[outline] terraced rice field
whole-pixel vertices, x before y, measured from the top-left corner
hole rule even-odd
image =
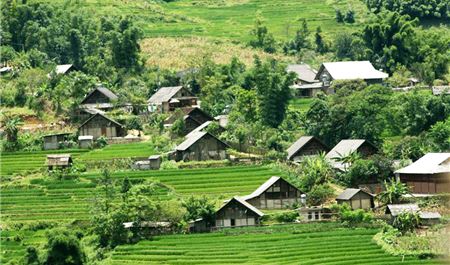
[[[42,221],[61,221],[84,220],[89,219],[90,206],[97,193],[96,180],[100,174],[87,173],[78,180],[47,181],[40,179],[32,180],[30,185],[18,186],[2,186],[0,196],[2,210],[1,215],[2,221],[17,221],[24,222],[41,220]],[[132,171],[112,173],[112,177],[119,180],[127,176],[131,179],[138,180],[155,179],[173,189],[175,193],[168,193],[168,189],[162,188],[154,194],[162,199],[172,196],[200,195],[204,194],[215,197],[220,197],[236,195],[243,195],[249,193],[255,189],[272,175],[280,175],[269,168],[258,166],[240,166],[221,168],[152,171]]]
[[[403,262],[401,257],[392,256],[386,253],[371,240],[377,229],[357,229],[333,228],[331,224],[321,224],[325,228],[330,225],[329,229],[322,229],[318,232],[308,231],[308,226],[313,226],[318,224],[296,225],[293,229],[282,228],[278,231],[270,227],[253,229],[237,229],[231,232],[227,230],[219,232],[204,234],[178,235],[156,237],[150,241],[143,241],[133,245],[128,245],[117,247],[112,256],[105,264],[111,265],[134,264],[245,264],[302,264],[306,265],[325,264],[331,265],[378,264],[400,265],[425,264],[443,264],[436,260],[421,260],[411,257],[405,257]]]
[[[2,153],[0,160],[0,176],[6,176],[30,170],[37,170],[45,168],[46,159],[46,155],[50,154],[67,153],[72,154],[75,162],[87,162],[116,159],[121,158],[126,158],[147,157],[155,153],[154,148],[147,142],[135,142],[137,143],[109,145],[101,149],[88,150],[80,149],[54,150],[27,152],[20,152]]]

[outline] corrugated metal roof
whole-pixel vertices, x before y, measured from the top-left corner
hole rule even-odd
[[[162,87],[157,91],[149,98],[148,103],[159,104],[160,104],[163,102],[168,102],[176,93],[182,89],[182,86],[176,86],[172,87]]]
[[[110,105],[110,103],[92,103],[84,104],[85,101],[96,91],[98,91],[109,99],[112,100],[117,100],[118,98],[118,96],[108,89],[106,87],[99,85],[88,94],[81,102],[81,104],[83,104],[86,106],[91,106],[95,108],[97,104],[98,105],[105,104],[109,104],[107,107],[111,106]]]
[[[93,140],[93,136],[91,135],[85,135],[84,136],[80,136],[79,135],[78,140]]]
[[[434,174],[439,173],[450,172],[450,153],[428,153],[413,163],[405,167],[395,171],[395,173],[402,174]]]
[[[56,74],[63,74],[67,72],[73,65],[71,64],[65,64],[61,65],[57,65],[55,71]]]
[[[232,201],[234,200],[238,202],[247,208],[252,211],[260,217],[264,215],[264,213],[263,213],[258,209],[244,200],[243,198],[236,196],[235,195],[232,199],[227,202],[215,212],[218,212]]]
[[[305,64],[293,64],[287,66],[287,71],[289,72],[293,72],[297,74],[298,79],[311,83],[315,82],[316,81],[315,78],[317,71],[311,68],[309,65]]]
[[[195,133],[190,135],[190,137],[186,137],[185,141],[184,141],[176,147],[176,150],[179,151],[184,151],[187,149],[199,140],[205,135],[208,133],[206,132],[197,132]]]
[[[420,212],[419,214],[421,219],[440,219],[441,217],[441,215],[437,212]]]
[[[249,195],[244,196],[240,197],[244,200],[248,200],[259,196],[264,192],[282,177],[275,176],[270,177],[267,181],[257,188],[254,192]]]
[[[387,207],[390,214],[395,217],[402,213],[416,213],[420,211],[418,204],[388,204]]]
[[[324,87],[323,83],[321,82],[317,82],[315,83],[299,85],[292,85],[291,88],[294,89],[300,89],[298,90],[307,89],[319,89]]]
[[[294,155],[305,145],[311,140],[315,137],[311,136],[302,136],[287,149],[287,153],[288,153],[287,159],[291,159],[293,155]]]
[[[197,127],[192,131],[186,135],[186,137],[190,137],[191,135],[201,131],[211,124],[212,121],[207,121]]]
[[[328,62],[322,64],[321,69],[325,68],[334,80],[344,80],[367,79],[383,79],[388,77],[389,75],[386,73],[376,70],[373,66],[369,61],[346,61],[344,62]],[[316,75],[316,79],[320,81],[320,76]],[[318,74],[321,72],[320,69]]]
[[[331,151],[327,153],[326,158],[330,159],[341,158],[339,157],[344,157],[358,150],[358,148],[364,144],[365,140],[363,139],[348,139],[344,140],[341,140]]]
[[[82,127],[92,119],[97,116],[100,116],[121,127],[123,127],[123,125],[101,113],[97,113],[95,114],[90,117],[84,122],[81,124],[79,128],[81,128]]]
[[[364,191],[360,189],[350,188],[346,188],[342,193],[337,196],[336,200],[349,200],[359,192],[363,192],[373,197],[373,195]]]

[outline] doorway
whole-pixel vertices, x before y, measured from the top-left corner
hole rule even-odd
[[[231,226],[235,226],[236,224],[235,219],[231,219],[230,222],[231,220]]]

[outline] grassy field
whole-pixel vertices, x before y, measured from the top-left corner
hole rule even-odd
[[[281,39],[295,35],[295,29],[300,19],[306,19],[312,29],[320,25],[325,33],[334,33],[345,29],[359,27],[359,22],[352,25],[337,24],[334,18],[336,7],[346,11],[350,6],[357,11],[356,17],[358,21],[365,20],[366,7],[360,0],[317,0],[313,1],[303,0],[292,1],[284,0],[274,0],[270,1],[260,0],[187,0],[173,1],[168,3],[154,2],[143,0],[128,1],[124,0],[80,0],[71,2],[77,9],[84,9],[102,15],[133,15],[147,37],[161,37],[200,36],[242,41],[248,39],[249,32],[253,26],[256,14],[260,13],[267,23],[269,30],[273,32],[276,37]],[[28,2],[47,2],[58,3],[62,5],[70,2],[63,0],[36,0]]]
[[[147,142],[135,142],[137,143],[123,144],[109,145],[101,149],[88,150],[82,149],[54,150],[27,152],[2,153],[2,157],[0,159],[0,176],[6,176],[30,170],[37,170],[45,168],[46,160],[46,155],[50,154],[67,153],[72,154],[75,163],[80,162],[82,163],[87,162],[108,160],[122,158],[147,157],[155,153],[153,147]]]
[[[150,241],[142,241],[137,244],[121,246],[114,251],[112,257],[104,263],[109,265],[130,264],[257,264],[327,264],[331,265],[376,264],[404,265],[413,264],[442,264],[435,260],[421,260],[411,257],[396,257],[388,254],[371,240],[377,229],[357,229],[337,228],[333,223],[328,224],[308,224],[288,226],[237,229],[205,234],[177,235],[157,237]]]
[[[83,220],[89,219],[89,211],[97,192],[96,181],[100,174],[88,173],[77,180],[49,180],[37,179],[31,180],[29,185],[5,185],[1,187],[0,197],[2,210],[1,215],[2,221],[26,222],[31,221],[60,221]],[[192,195],[207,195],[217,198],[227,198],[234,195],[244,195],[250,193],[271,176],[280,174],[269,168],[258,166],[241,166],[221,168],[152,171],[133,171],[112,173],[112,178],[119,181],[126,176],[133,180],[144,180],[149,179],[158,180],[169,188],[162,187],[154,194],[164,200],[168,196],[174,197]]]
[[[314,100],[314,98],[294,98],[290,101],[289,106],[290,108],[304,112],[308,111],[311,105]]]

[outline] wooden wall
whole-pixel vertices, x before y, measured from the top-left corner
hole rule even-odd
[[[216,213],[216,227],[221,227],[244,226],[249,226],[256,225],[260,223],[259,216],[254,213],[245,207],[241,204],[233,200],[224,207]]]
[[[287,208],[296,202],[300,202],[301,192],[296,188],[287,182],[282,179],[280,179],[272,185],[269,189],[264,192],[259,196],[248,200],[247,202],[259,209],[283,209]]]

